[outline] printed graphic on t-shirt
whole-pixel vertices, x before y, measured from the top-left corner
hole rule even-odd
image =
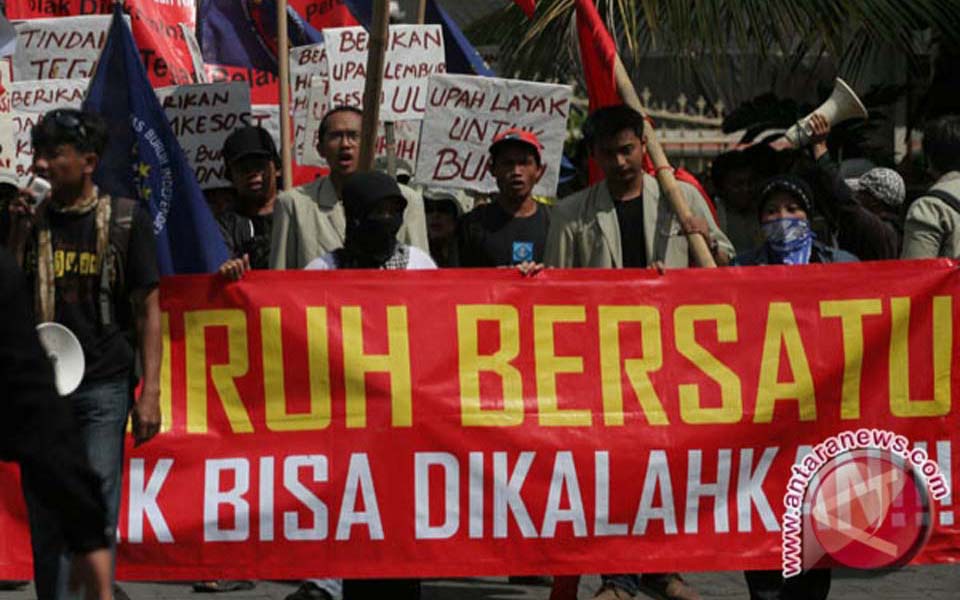
[[[533,260],[534,250],[534,242],[514,241],[513,244],[512,258],[514,263],[520,263]]]
[[[99,262],[95,253],[83,251],[56,249],[54,253],[54,273],[56,278],[61,278],[67,275],[75,274],[84,275],[96,275],[99,271]]]

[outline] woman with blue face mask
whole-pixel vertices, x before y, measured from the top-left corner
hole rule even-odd
[[[813,193],[809,185],[800,177],[788,174],[775,176],[761,187],[759,217],[763,243],[760,247],[737,256],[734,264],[740,266],[765,265],[795,265],[815,263],[856,262],[857,258],[848,252],[828,246],[817,240],[810,226],[808,215],[813,211]]]
[[[758,217],[764,242],[760,247],[736,257],[733,265],[742,266],[767,265],[800,265],[814,263],[854,262],[859,260],[848,252],[827,246],[818,240],[811,229],[808,215],[812,213],[813,191],[801,177],[787,174],[773,177],[761,187]],[[751,600],[826,600],[830,589],[832,572],[828,569],[814,569],[785,581],[778,570],[745,571],[745,576]]]

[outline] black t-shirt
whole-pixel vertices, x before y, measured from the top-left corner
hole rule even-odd
[[[132,318],[120,318],[132,312],[116,304],[129,299],[114,299],[114,323],[107,327],[101,325],[99,306],[100,275],[96,236],[95,209],[84,214],[62,213],[50,209],[48,213],[53,251],[55,287],[55,321],[69,328],[77,337],[83,348],[86,367],[84,381],[108,379],[130,373],[133,366],[134,356],[135,324]],[[150,218],[144,210],[137,208],[132,221],[124,275],[124,284],[128,292],[156,287],[159,279],[155,239]],[[35,244],[31,255],[25,262],[31,283],[35,286],[37,259]]]
[[[642,196],[626,200],[614,200],[620,233],[623,256],[623,264],[625,268],[644,268],[648,266],[647,261],[644,230],[644,210]]]
[[[251,267],[255,269],[268,269],[272,234],[273,214],[257,215],[251,218],[229,210],[216,217],[220,230],[232,258],[240,258],[245,254],[249,255]]]
[[[515,217],[507,213],[495,201],[475,208],[461,219],[459,235],[459,253],[460,265],[466,267],[492,267],[512,265],[527,261],[542,262],[549,223],[548,209],[538,203],[536,212],[528,217]]]

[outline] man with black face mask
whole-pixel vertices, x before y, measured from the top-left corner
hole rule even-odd
[[[436,265],[428,254],[416,247],[403,244],[397,240],[397,233],[402,225],[406,201],[396,181],[387,174],[379,172],[364,172],[351,175],[345,180],[342,191],[344,200],[345,234],[343,247],[313,260],[305,268],[309,270],[359,269],[387,269],[396,270],[437,269]],[[420,591],[419,580],[351,580],[343,583],[343,600],[354,600],[379,596],[402,600],[418,600]],[[314,579],[306,582],[285,600],[326,600],[334,598],[332,580]]]
[[[379,172],[367,172],[351,175],[345,182],[343,188],[345,219],[345,238],[343,247],[314,260],[307,265],[306,269],[334,269],[355,268],[378,269],[436,269],[436,265],[429,255],[418,248],[400,243],[397,239],[397,234],[403,223],[403,214],[407,204],[399,186],[389,175]]]

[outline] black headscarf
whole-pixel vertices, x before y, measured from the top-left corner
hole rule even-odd
[[[337,254],[338,266],[350,268],[382,268],[397,250],[397,234],[403,223],[403,212],[407,204],[396,181],[387,174],[374,171],[352,174],[343,185],[342,194],[346,223],[346,231],[344,246]],[[383,210],[385,204],[397,205],[399,210]]]

